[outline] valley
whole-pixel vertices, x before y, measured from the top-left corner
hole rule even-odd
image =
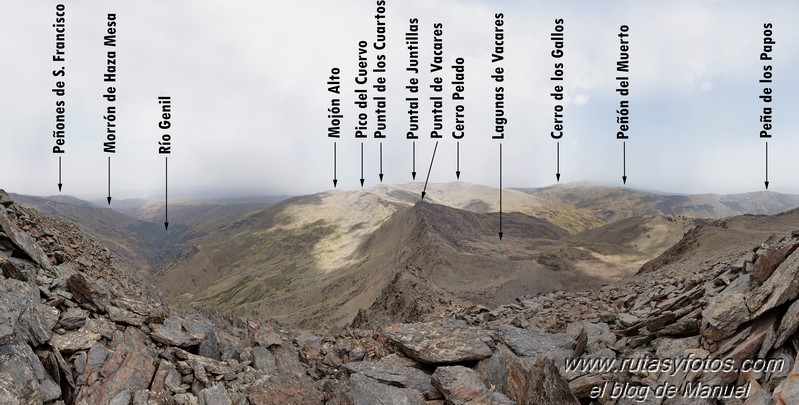
[[[648,394],[668,383],[683,391],[702,385],[746,392],[747,403],[790,403],[799,393],[799,386],[789,377],[799,366],[799,286],[799,208],[771,215],[749,214],[720,218],[677,215],[626,216],[575,232],[527,212],[504,212],[502,240],[498,236],[499,214],[477,195],[488,190],[475,185],[472,196],[442,193],[433,186],[430,200],[415,201],[409,189],[378,188],[364,191],[336,191],[286,199],[260,207],[194,204],[166,238],[159,225],[75,199],[15,196],[17,203],[0,191],[0,343],[5,361],[0,362],[0,402],[89,403],[364,404],[376,402],[426,404],[473,403],[504,404],[618,404],[614,398],[592,394],[598,387],[628,384],[653,404],[672,404]],[[720,372],[606,372],[579,366],[598,358],[624,362],[645,358],[651,362],[694,357],[724,359],[738,368],[746,360],[769,359],[770,372],[750,373],[737,368]],[[525,200],[522,192],[510,195],[528,212],[561,206],[581,217],[591,217],[576,203]],[[629,202],[609,200],[603,204],[621,211]],[[190,222],[195,212],[202,216],[205,230]],[[574,190],[595,199],[598,190]]]
[[[493,307],[513,302],[516,297],[560,290],[575,291],[599,287],[631,275],[672,247],[696,226],[732,215],[777,213],[799,204],[799,197],[769,193],[728,196],[701,195],[686,196],[577,184],[534,189],[504,189],[504,239],[497,238],[498,208],[495,188],[466,183],[431,184],[424,202],[419,202],[419,184],[374,186],[363,191],[332,191],[287,199],[185,200],[170,206],[171,230],[165,233],[160,223],[163,205],[145,200],[120,200],[113,210],[75,199],[14,196],[20,203],[70,220],[110,250],[121,265],[155,284],[169,302],[260,319],[275,319],[287,325],[305,329],[340,328],[351,323],[359,313],[372,307],[396,278],[401,277],[407,291],[417,291],[425,309],[419,316],[434,317],[443,307],[435,297],[446,296],[446,302]]]

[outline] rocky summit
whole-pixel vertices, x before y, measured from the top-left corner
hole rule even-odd
[[[1,404],[415,404],[799,404],[799,300],[799,231],[770,237],[740,254],[706,260],[701,267],[657,266],[637,276],[590,291],[550,293],[517,298],[517,303],[493,308],[440,301],[435,308],[394,324],[385,310],[366,320],[369,310],[359,314],[362,329],[347,327],[336,333],[292,331],[275,322],[258,322],[195,308],[169,308],[147,284],[119,270],[110,252],[82,234],[74,224],[16,205],[3,191],[0,195],[0,393]],[[386,289],[377,304],[390,307],[403,291]]]

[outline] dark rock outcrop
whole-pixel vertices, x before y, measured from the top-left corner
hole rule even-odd
[[[413,324],[393,324],[386,327],[384,331],[390,340],[395,344],[407,355],[415,360],[427,364],[449,364],[470,361],[476,361],[490,356],[492,352],[490,347],[485,342],[489,339],[487,333],[477,328],[468,325],[464,322],[445,319],[433,322]]]

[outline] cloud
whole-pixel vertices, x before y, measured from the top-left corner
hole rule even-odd
[[[576,105],[583,105],[589,102],[590,96],[589,94],[578,94],[574,96],[574,101]]]

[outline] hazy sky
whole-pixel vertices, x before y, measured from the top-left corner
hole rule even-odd
[[[327,136],[327,109],[330,99],[325,83],[332,66],[342,69],[343,135],[338,142],[338,187],[357,189],[360,176],[360,141],[355,140],[353,94],[359,39],[374,43],[376,0],[195,1],[66,1],[66,63],[54,64],[56,1],[4,1],[0,2],[0,85],[1,187],[18,193],[57,194],[58,160],[52,151],[55,120],[54,69],[65,65],[67,130],[63,169],[64,193],[91,198],[106,196],[105,110],[106,14],[117,13],[117,152],[112,158],[112,195],[116,197],[157,197],[164,183],[164,158],[158,155],[159,95],[172,96],[173,151],[170,158],[170,187],[193,190],[221,188],[282,194],[315,193],[332,187],[333,143]],[[764,141],[758,138],[761,88],[763,23],[773,23],[774,138],[769,141],[771,190],[799,193],[796,164],[799,96],[797,5],[787,1],[750,2],[740,1],[542,2],[524,1],[387,0],[388,139],[384,140],[383,170],[387,184],[411,182],[411,142],[404,137],[408,127],[406,95],[408,53],[403,40],[411,18],[419,18],[421,65],[430,68],[434,22],[444,24],[444,82],[453,80],[451,65],[457,56],[466,59],[466,136],[461,142],[461,181],[498,185],[498,141],[493,140],[493,52],[494,13],[504,13],[507,127],[504,148],[504,187],[546,186],[555,182],[555,141],[549,137],[553,119],[551,40],[555,18],[565,19],[565,134],[560,144],[562,182],[588,181],[621,186],[622,144],[617,139],[615,62],[619,57],[619,25],[630,26],[630,138],[627,142],[628,187],[687,193],[762,191],[764,176]],[[427,72],[421,72],[421,138],[417,143],[417,180],[424,180],[433,148]],[[455,181],[455,140],[447,134],[439,146],[430,182]],[[378,183],[378,140],[365,140],[365,185]],[[452,131],[454,104],[447,98],[444,105],[445,133]],[[368,49],[370,68],[376,51]]]

